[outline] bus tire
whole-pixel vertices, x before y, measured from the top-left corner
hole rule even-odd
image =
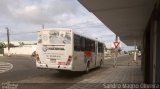
[[[87,74],[90,70],[90,66],[89,68],[90,65],[90,62],[88,60],[86,68],[86,72]]]

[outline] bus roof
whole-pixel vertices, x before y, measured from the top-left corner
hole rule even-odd
[[[85,35],[86,34],[79,33],[73,30],[74,29],[64,28],[49,28],[45,29],[41,29],[40,31],[37,32],[43,31],[47,31],[54,30],[64,31],[71,30],[73,33],[83,37],[88,38],[88,39],[97,41],[101,43],[105,43],[103,42],[102,42],[95,38],[95,39]]]
[[[58,30],[62,31],[63,30],[68,31],[66,30],[71,30],[73,29],[65,28],[49,28],[45,29],[42,29],[37,32],[43,31],[47,31],[54,30]]]
[[[89,39],[92,40],[102,43],[104,42],[102,42],[95,38],[95,39],[85,35],[86,34],[83,34],[73,31],[73,33],[78,35]]]

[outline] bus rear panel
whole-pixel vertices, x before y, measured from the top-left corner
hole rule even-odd
[[[102,43],[98,41],[74,32],[70,29],[63,29],[59,28],[61,29],[56,29],[42,30],[38,32],[38,41],[36,55],[36,66],[39,68],[43,68],[61,70],[80,71],[86,71],[93,68],[100,67],[103,62],[104,58],[104,52],[103,43]]]
[[[61,70],[72,70],[72,63],[73,57],[72,59],[73,52],[72,45],[73,47],[72,39],[73,39],[72,35],[73,35],[71,30],[67,29],[69,30],[54,29],[52,30],[43,30],[38,32],[38,40],[37,49],[36,54],[37,52],[36,59],[36,66],[39,68],[45,68]]]

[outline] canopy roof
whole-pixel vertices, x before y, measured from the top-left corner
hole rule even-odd
[[[96,15],[107,27],[120,37],[120,38],[125,44],[130,45],[134,45],[134,40],[135,42],[136,40],[137,44],[141,44],[142,37],[145,29],[147,25],[149,19],[153,10],[156,0],[79,0],[88,10]]]

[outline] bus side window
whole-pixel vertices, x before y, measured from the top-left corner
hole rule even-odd
[[[95,41],[92,41],[91,46],[92,52],[95,52]]]
[[[90,51],[95,52],[95,41],[88,39],[86,39],[85,43],[86,41],[85,46],[86,51]]]
[[[103,53],[103,44],[102,43],[98,43],[98,51],[99,53]]]
[[[81,37],[77,35],[74,35],[74,50],[77,51],[81,51],[80,39]]]
[[[85,50],[88,51],[89,51],[89,39],[85,39]]]
[[[81,51],[86,51],[85,44],[85,38],[83,37],[81,37]]]

